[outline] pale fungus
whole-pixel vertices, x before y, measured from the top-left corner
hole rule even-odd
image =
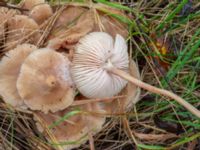
[[[9,19],[7,23],[8,25],[8,32],[6,41],[5,46],[6,48],[4,49],[8,50],[17,46],[17,45],[22,43],[26,41],[27,42],[32,44],[36,44],[40,37],[39,28],[38,24],[32,19],[27,16],[23,15],[15,15],[15,16]]]
[[[90,134],[94,135],[101,130],[105,121],[105,117],[101,116],[103,115],[98,115],[99,112],[100,114],[105,112],[100,103],[95,103],[91,104],[80,105],[77,111],[76,109],[71,107],[59,112],[45,114],[40,112],[36,112],[34,117],[37,122],[37,126],[40,132],[45,133],[45,129],[48,134],[46,137],[51,143],[53,139],[56,139],[58,145],[60,144],[61,149],[68,150],[79,147],[80,145],[85,143],[89,138],[88,134]],[[68,116],[66,120],[60,121],[61,117],[65,119],[67,115]],[[73,115],[68,115],[70,114],[75,114]],[[67,144],[62,144],[62,143],[66,143]]]
[[[21,8],[30,10],[35,6],[45,3],[45,0],[22,0],[20,3]]]
[[[37,5],[31,9],[29,16],[35,20],[39,25],[43,23],[45,21],[50,17],[53,15],[53,11],[50,5],[48,4],[39,4],[41,5]]]
[[[19,95],[17,91],[16,84],[17,80],[20,70],[21,65],[24,61],[27,56],[32,52],[37,49],[37,47],[33,45],[28,44],[24,44],[18,46],[14,49],[7,52],[3,58],[1,59],[0,66],[0,94],[5,102],[13,106],[19,106],[23,104],[23,102]]]
[[[20,14],[20,12],[16,10],[5,8],[7,7],[0,7],[0,21],[1,19],[0,28],[0,42],[4,42],[3,43],[5,42],[6,34],[7,21],[9,18],[14,16],[15,15]]]
[[[155,87],[143,82],[132,76],[127,73],[128,69],[129,62],[127,49],[126,42],[122,36],[116,35],[115,41],[114,43],[112,37],[108,34],[104,32],[93,32],[80,39],[80,40],[76,47],[74,56],[72,70],[71,68],[72,73],[72,77],[77,87],[81,93],[87,97],[92,98],[100,98],[111,97],[118,94],[125,86],[128,81],[134,84],[139,87],[143,88],[151,92],[165,96],[166,96],[175,100],[195,115],[200,118],[200,111],[183,99],[177,95],[169,91]]]
[[[69,72],[69,68],[70,62],[66,57],[59,53],[53,50],[46,48],[42,48],[44,49],[39,49],[29,55],[25,60],[21,67],[20,73],[17,82],[17,87],[19,94],[24,101],[24,102],[30,109],[35,110],[40,110],[46,113],[49,111],[55,112],[59,110],[62,110],[69,106],[74,100],[74,94],[73,83],[70,76]]]

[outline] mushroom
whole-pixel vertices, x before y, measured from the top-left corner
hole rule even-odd
[[[9,19],[7,23],[8,25],[8,32],[7,39],[5,45],[6,48],[4,49],[8,50],[12,48],[16,47],[16,45],[24,42],[25,41],[26,41],[32,44],[36,44],[39,38],[40,38],[39,27],[37,23],[32,19],[27,16],[23,15],[15,15],[15,16]]]
[[[18,93],[17,90],[16,86],[17,78],[18,77],[21,65],[26,57],[37,48],[36,46],[28,44],[24,44],[18,46],[14,49],[6,53],[4,57],[1,59],[0,66],[0,94],[5,102],[8,103],[13,106],[18,107],[16,106],[20,106],[24,103],[23,102]]]
[[[19,5],[22,7],[20,8],[31,10],[34,6],[45,3],[45,0],[24,0],[22,1],[21,1]]]
[[[4,42],[5,40],[6,27],[7,23],[6,25],[8,19],[11,17],[12,17],[17,14],[20,14],[20,12],[16,10],[12,9],[9,9],[5,7],[0,7],[0,20],[2,21],[0,25],[0,42]]]
[[[40,110],[46,113],[49,111],[55,112],[59,110],[62,110],[69,106],[73,102],[74,96],[74,90],[72,86],[73,83],[70,76],[69,72],[69,68],[70,62],[66,57],[59,53],[53,50],[47,48],[43,48],[37,50],[29,55],[25,60],[21,67],[19,76],[17,82],[17,87],[19,94],[24,101],[24,102],[30,109],[35,110]]]
[[[35,113],[34,118],[37,122],[36,124],[39,131],[43,133],[47,133],[46,137],[51,144],[53,140],[57,142],[53,143],[56,144],[60,145],[61,149],[68,150],[79,147],[82,143],[83,144],[89,139],[88,134],[90,134],[94,135],[101,130],[105,121],[105,117],[98,114],[104,113],[104,109],[101,105],[100,103],[95,103],[91,104],[88,104],[82,105],[77,108],[71,107],[59,112],[53,113],[43,114],[45,113],[37,112]]]
[[[80,40],[75,49],[73,64],[71,71],[72,73],[72,77],[77,87],[82,94],[87,97],[92,98],[101,98],[110,97],[119,93],[125,86],[128,81],[134,84],[139,87],[143,88],[151,92],[165,96],[166,96],[175,100],[196,116],[200,118],[200,111],[183,99],[177,95],[169,91],[155,87],[143,82],[132,76],[128,74],[128,64],[129,62],[126,42],[122,36],[116,34],[115,43],[113,43],[112,37],[108,34],[104,32],[93,32],[80,39]]]
[[[38,5],[34,7],[33,8],[30,12],[29,16],[35,20],[39,25],[41,24],[51,16],[53,15],[53,11],[49,4],[41,4],[39,5]]]

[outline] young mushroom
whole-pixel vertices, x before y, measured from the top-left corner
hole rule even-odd
[[[19,95],[17,91],[16,84],[17,80],[20,70],[20,68],[26,57],[32,52],[37,49],[37,47],[33,45],[28,44],[24,44],[18,46],[14,49],[10,51],[9,50],[1,60],[0,65],[0,94],[5,102],[8,103],[13,106],[18,107],[16,106],[20,106],[24,103],[23,102]]]
[[[21,8],[30,10],[35,6],[45,3],[45,0],[22,0],[19,5],[21,6]]]
[[[33,8],[30,12],[29,16],[35,20],[39,25],[43,23],[45,21],[51,16],[53,15],[53,11],[50,5],[48,4],[39,4],[41,5],[37,5],[34,7]]]
[[[39,49],[29,55],[25,60],[21,67],[19,76],[17,82],[17,87],[19,94],[24,101],[24,102],[30,109],[35,110],[40,110],[46,113],[49,111],[55,112],[59,110],[62,110],[69,106],[74,100],[74,90],[72,86],[72,81],[69,72],[69,66],[70,62],[66,57],[59,53],[53,50],[46,48],[42,48],[44,49]]]
[[[119,93],[121,89],[123,89],[127,82],[128,81],[138,86],[151,92],[165,96],[171,98],[175,100],[196,116],[200,118],[200,111],[183,99],[177,95],[169,91],[155,87],[143,82],[132,76],[127,73],[129,61],[126,42],[122,36],[116,34],[115,43],[112,38],[109,34],[102,32],[94,32],[87,35],[80,40],[76,47],[73,61],[73,65],[71,70],[73,79],[77,87],[81,93],[87,97],[92,98],[101,98],[110,97],[115,95]]]
[[[17,46],[16,45],[24,42],[25,41],[32,44],[36,44],[40,37],[39,28],[38,24],[32,19],[27,16],[23,15],[16,15],[14,16],[8,20],[7,25],[8,23],[8,32],[6,41],[5,46],[6,47],[5,50],[8,50],[13,48]]]

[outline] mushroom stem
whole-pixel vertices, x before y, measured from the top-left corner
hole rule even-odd
[[[143,82],[140,80],[132,76],[125,72],[114,67],[110,68],[109,67],[109,71],[112,73],[117,75],[134,84],[141,88],[145,89],[153,93],[154,93],[168,97],[173,99],[183,106],[189,111],[199,118],[200,118],[200,111],[197,109],[192,105],[186,101],[184,99],[173,93],[164,89],[161,89],[148,84]]]

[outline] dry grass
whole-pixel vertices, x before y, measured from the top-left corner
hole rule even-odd
[[[185,0],[168,0],[164,1],[156,0],[132,0],[128,2],[124,0],[119,1],[122,5],[116,5],[112,3],[100,0],[98,1],[111,6],[126,10],[127,14],[132,14],[135,19],[128,22],[130,27],[129,48],[133,50],[133,59],[137,61],[144,81],[152,85],[163,87],[176,93],[184,98],[189,102],[193,104],[196,108],[200,108],[199,98],[200,99],[200,44],[199,25],[200,17],[200,2],[196,0],[189,2]],[[99,134],[94,137],[94,143],[96,150],[117,150],[148,149],[152,150],[173,149],[185,150],[200,149],[200,120],[188,112],[176,103],[164,97],[158,96],[142,90],[140,101],[128,114],[118,114],[110,116],[104,128]],[[13,109],[1,101],[0,106],[0,149],[5,150],[40,150],[49,150],[53,148],[37,130],[30,112],[20,112]],[[166,54],[162,53],[159,49],[151,46],[152,41],[154,44],[161,41],[162,46],[166,47]],[[84,150],[90,149],[91,144],[87,143],[78,148]],[[50,26],[44,36],[50,31]],[[118,18],[123,21],[123,18]]]

